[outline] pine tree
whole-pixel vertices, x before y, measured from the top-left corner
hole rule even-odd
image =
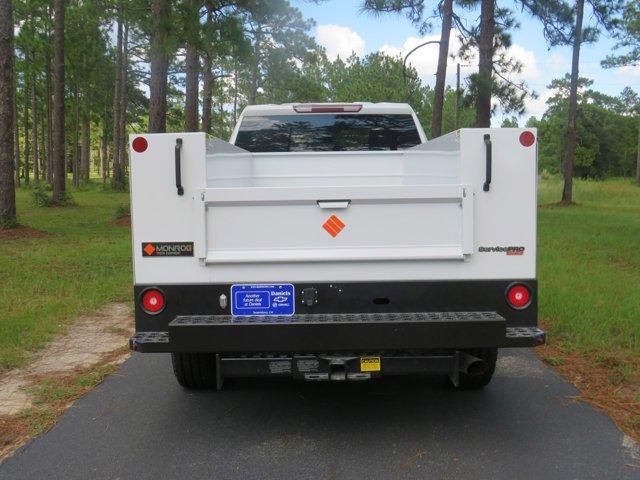
[[[13,42],[14,31],[12,5],[11,0],[0,0],[0,229],[10,228],[16,226],[16,205],[14,179],[14,73],[13,65],[14,61]]]

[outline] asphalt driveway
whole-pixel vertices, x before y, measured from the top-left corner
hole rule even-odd
[[[401,378],[361,383],[308,383],[285,380],[237,380],[227,383],[223,392],[185,392],[172,377],[169,355],[136,354],[96,389],[74,404],[51,431],[34,440],[0,465],[0,479],[134,479],[159,478],[336,480],[341,479],[616,479],[640,479],[640,449],[617,429],[610,419],[588,405],[571,400],[578,392],[540,362],[533,352],[524,350],[503,350],[495,379],[484,392],[459,392],[448,389],[440,379]]]

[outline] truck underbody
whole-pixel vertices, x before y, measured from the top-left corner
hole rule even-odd
[[[472,354],[476,350],[503,347],[532,347],[544,343],[545,335],[536,325],[536,280],[514,280],[423,282],[315,283],[293,285],[297,294],[296,314],[289,316],[230,316],[220,298],[230,298],[231,285],[167,285],[159,287],[139,285],[134,288],[138,299],[148,288],[161,288],[168,307],[156,317],[147,316],[137,301],[138,332],[131,340],[131,349],[143,352],[206,352],[215,354],[217,385],[221,385],[222,378],[249,376],[288,376],[308,380],[358,380],[374,378],[381,375],[445,373],[454,378],[460,373],[483,372],[485,360]],[[532,304],[523,310],[513,310],[505,298],[505,292],[514,284],[527,286],[532,293]],[[363,370],[363,362],[370,358],[379,359],[370,370]]]

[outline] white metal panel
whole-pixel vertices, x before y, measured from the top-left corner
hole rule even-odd
[[[210,251],[206,258],[206,264],[212,264],[290,263],[311,262],[360,262],[369,261],[373,262],[397,260],[463,260],[463,255],[460,248],[456,246],[409,247],[403,245],[376,248],[326,249],[296,249],[274,250],[216,250]]]
[[[203,191],[203,201],[207,203],[206,236],[201,241],[207,243],[206,263],[299,262],[463,259],[467,240],[472,234],[472,215],[462,215],[465,209],[472,210],[472,197],[466,195],[466,188],[459,185],[352,187],[209,189]],[[335,238],[321,227],[334,212],[346,226]],[[324,203],[328,208],[322,208],[317,203]],[[203,249],[198,249],[199,256],[204,253]]]
[[[176,134],[130,134],[130,143],[137,137],[147,138],[148,146],[146,152],[140,153],[130,150],[130,175],[134,279],[136,283],[176,283],[209,282],[211,273],[200,266],[199,262],[193,257],[183,257],[167,258],[142,256],[142,244],[146,242],[180,242],[193,241],[200,222],[200,216],[193,209],[195,195],[199,195],[205,173],[205,135],[201,133],[180,133]],[[184,188],[184,196],[178,196],[175,184],[175,170],[174,153],[177,138],[182,138],[182,181]]]
[[[149,149],[141,154],[131,153],[131,177],[135,281],[142,284],[303,282],[534,278],[536,247],[536,146],[524,147],[517,141],[523,129],[464,129],[404,152],[386,152],[370,164],[376,180],[368,184],[367,175],[356,176],[357,170],[368,172],[364,156],[319,154],[316,162],[338,168],[335,176],[314,177],[323,173],[320,167],[312,175],[305,171],[305,162],[314,163],[314,154],[281,157],[281,162],[298,162],[296,176],[288,177],[281,171],[263,171],[256,178],[255,171],[234,175],[244,183],[240,186],[230,184],[233,179],[224,178],[227,166],[243,168],[260,161],[246,157],[244,166],[232,163],[244,154],[223,153],[226,159],[206,158],[204,134],[170,134],[144,135],[149,141]],[[421,186],[409,184],[413,175],[429,178],[431,186],[466,185],[466,194],[473,204],[472,208],[462,207],[462,216],[472,215],[473,232],[462,232],[462,249],[466,259],[415,259],[409,253],[410,245],[403,246],[405,259],[390,258],[386,260],[349,259],[346,251],[341,259],[308,262],[283,259],[276,262],[220,263],[204,264],[209,250],[205,242],[207,236],[204,193],[207,201],[220,199],[245,205],[247,200],[260,202],[274,197],[263,196],[266,190],[281,188],[289,191],[290,201],[356,198],[346,192],[357,187],[370,192],[367,201],[381,196],[379,189],[385,187],[410,191]],[[196,257],[142,258],[140,245],[146,241],[194,241]],[[176,137],[183,138],[183,180],[185,196],[177,196],[175,188],[173,154]],[[483,136],[490,133],[493,146],[493,179],[489,193],[481,191],[485,175],[485,156]],[[478,247],[519,246],[526,248],[522,255],[509,256],[504,253],[482,253]],[[332,188],[335,196],[319,197],[317,192],[290,191],[300,189]],[[268,187],[247,185],[247,178],[253,183],[272,182]],[[449,220],[438,218],[433,228]],[[392,161],[404,162],[402,169]],[[366,256],[365,247],[360,247],[361,255]],[[375,256],[381,258],[381,251],[374,251]],[[234,228],[233,222],[223,228]]]
[[[469,265],[476,278],[507,278],[511,277],[528,278],[535,278],[536,274],[537,171],[537,143],[529,147],[522,146],[519,140],[520,134],[526,130],[533,132],[537,139],[537,129],[462,129],[460,133],[462,182],[471,186],[475,193],[474,232],[475,251]],[[490,134],[492,145],[492,181],[489,192],[484,192],[482,187],[486,176],[484,134]],[[522,255],[510,255],[498,252],[480,252],[479,247],[502,247],[517,246],[525,249]]]
[[[458,151],[431,151],[427,154],[421,150],[408,149],[403,151],[341,152],[292,152],[284,154],[278,153],[237,153],[231,154],[210,152],[207,156],[207,187],[288,187],[383,185],[460,184],[460,160]]]

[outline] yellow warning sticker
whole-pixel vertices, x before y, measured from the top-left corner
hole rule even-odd
[[[360,368],[361,372],[379,372],[381,369],[381,364],[380,357],[361,357],[360,362]]]

